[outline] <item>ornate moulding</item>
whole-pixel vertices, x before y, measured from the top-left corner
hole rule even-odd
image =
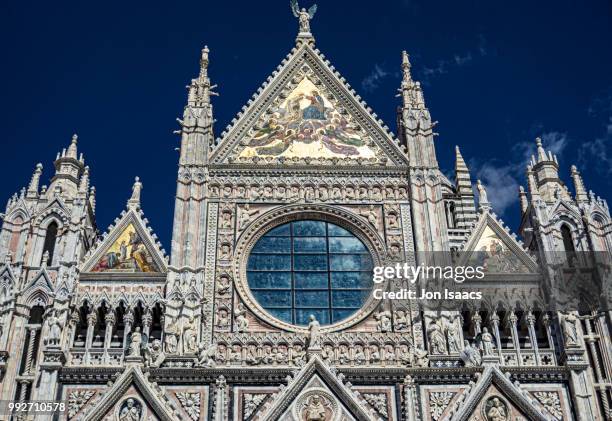
[[[386,247],[381,237],[369,224],[366,219],[345,209],[319,204],[294,204],[273,209],[265,213],[251,223],[238,239],[232,264],[235,287],[241,298],[255,315],[271,325],[282,330],[307,334],[309,330],[305,327],[300,327],[287,323],[275,318],[262,308],[252,294],[248,285],[246,270],[249,253],[257,241],[272,228],[285,223],[302,219],[313,219],[326,221],[334,223],[348,230],[363,242],[372,256],[374,265],[381,265],[387,254]],[[349,318],[330,325],[322,326],[321,332],[327,333],[346,329],[361,321],[374,310],[378,303],[371,294],[364,306]]]

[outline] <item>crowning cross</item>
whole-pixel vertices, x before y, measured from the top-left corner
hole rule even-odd
[[[317,10],[317,5],[315,4],[307,10],[304,8],[300,9],[298,4],[298,0],[291,0],[290,4],[294,15],[299,20],[299,24],[300,36],[311,35],[310,30],[310,21],[314,16]]]

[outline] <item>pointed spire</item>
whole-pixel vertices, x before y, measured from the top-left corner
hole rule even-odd
[[[411,70],[411,64],[409,60],[409,56],[406,51],[402,51],[402,62],[401,66],[403,75],[400,89],[399,89],[401,98],[402,97],[403,106],[406,110],[410,108],[417,109],[425,109],[425,103],[423,94],[420,83],[417,81],[413,81],[410,70]]]
[[[455,165],[455,183],[459,194],[462,195],[473,196],[472,184],[469,170],[461,153],[459,146],[456,146],[455,149],[456,160]]]
[[[43,166],[41,163],[38,163],[32,176],[27,192],[28,197],[35,197],[38,193],[39,184],[41,175],[42,174]]]
[[[537,136],[536,141],[538,160],[538,162],[543,162],[548,160],[548,158],[546,153],[543,147],[541,138]]]
[[[460,147],[456,145],[455,148],[456,156],[456,160],[455,167],[456,171],[469,171],[464,159],[461,154]]]
[[[571,176],[573,181],[575,192],[575,197],[577,202],[588,202],[588,197],[585,186],[581,176],[575,165],[571,165]]]
[[[140,179],[137,175],[137,177],[135,177],[135,181],[132,188],[132,194],[129,200],[128,201],[128,208],[133,209],[139,209],[140,207],[140,201],[142,188],[143,186],[141,182],[140,183]]]
[[[529,203],[528,202],[527,194],[523,186],[519,186],[519,197],[522,214],[525,214],[528,208]]]
[[[208,75],[209,55],[210,51],[206,45],[201,52],[200,65],[200,71],[197,79],[193,79],[189,87],[188,101],[188,105],[194,107],[202,107],[210,105],[210,99],[211,95],[218,95],[217,93],[212,91],[212,89],[216,88],[216,85],[212,85]]]
[[[78,155],[77,148],[78,135],[77,134],[73,134],[69,148],[68,148],[66,156],[70,158],[77,159]]]
[[[203,81],[208,79],[208,71],[207,73],[209,62],[209,54],[210,50],[209,50],[208,46],[205,45],[201,52],[199,81]]]
[[[403,50],[402,53],[402,66],[401,64],[403,74],[402,85],[406,84],[406,85],[410,86],[412,84],[411,69],[411,64],[409,59],[409,55],[406,50]]]

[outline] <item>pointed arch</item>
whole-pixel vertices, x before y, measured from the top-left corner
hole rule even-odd
[[[44,263],[50,266],[52,265],[54,259],[54,255],[58,237],[59,227],[58,223],[52,219],[47,225],[45,231],[45,236],[41,258],[41,263],[42,264]],[[48,257],[46,262],[42,261],[45,257],[45,253],[48,253]]]

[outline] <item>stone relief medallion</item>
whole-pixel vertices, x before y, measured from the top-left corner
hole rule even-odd
[[[336,400],[324,390],[312,389],[301,396],[297,399],[292,412],[296,420],[305,421],[334,421],[339,420],[342,414]]]
[[[119,406],[116,415],[116,419],[119,421],[139,421],[143,420],[144,412],[144,408],[142,402],[136,398],[130,397],[122,402]]]
[[[508,405],[501,398],[497,396],[491,396],[485,403],[483,406],[483,411],[484,419],[488,421],[511,421],[510,415],[511,416]]]

